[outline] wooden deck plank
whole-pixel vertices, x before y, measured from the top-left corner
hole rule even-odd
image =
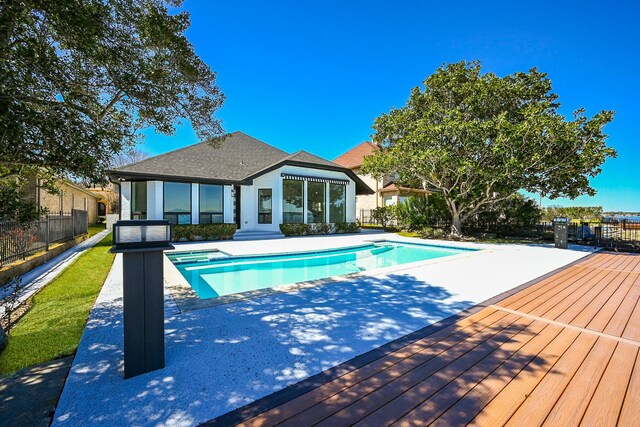
[[[622,281],[616,290],[611,295],[609,299],[603,304],[601,308],[586,325],[585,328],[597,331],[603,332],[613,317],[619,310],[622,304],[627,297],[635,279],[632,273],[621,273],[619,277],[623,277]]]
[[[528,365],[491,400],[472,420],[468,425],[479,427],[485,426],[490,427],[504,425],[518,409],[531,393],[545,377],[548,371],[552,370],[557,362],[574,343],[580,333],[573,330],[564,329],[539,355],[535,360]]]
[[[567,269],[567,273],[557,277],[553,276],[543,283],[542,282],[497,303],[501,306],[511,308],[515,310],[518,309],[527,303],[551,291],[558,290],[570,285],[576,281],[580,280],[590,274],[594,270],[583,267],[574,266]]]
[[[443,344],[441,342],[411,358],[399,363],[371,378],[367,379],[332,396],[318,404],[311,407],[299,414],[308,424],[314,424],[341,411],[357,402],[361,402],[358,407],[374,401],[378,398],[384,399],[389,392],[418,381],[423,376],[437,372],[453,360],[458,358],[484,342],[489,338],[502,332],[505,328],[509,328],[519,317],[512,314],[496,321],[496,322],[488,327],[456,342]],[[281,426],[294,426],[298,424],[297,420],[292,418],[283,422]]]
[[[279,405],[260,404],[262,413],[250,409],[230,418],[244,426],[369,425],[396,425],[407,426],[432,424],[439,426],[467,424],[481,426],[516,425],[615,425],[640,425],[640,269],[640,256],[608,253],[598,253],[555,273],[505,298],[437,330],[432,334],[393,346],[390,351],[377,350],[351,368],[347,362],[320,383],[305,386],[278,399]]]
[[[429,424],[433,422],[480,384],[484,384],[490,376],[496,374],[503,375],[500,379],[504,386],[505,378],[511,378],[525,366],[560,332],[560,328],[555,326],[536,321],[499,348],[450,382],[397,421],[398,425],[404,427],[420,424]],[[459,419],[455,422],[459,425],[463,422]]]
[[[604,329],[604,332],[616,336],[622,336],[625,328],[629,321],[630,316],[640,299],[640,273],[633,273],[633,272],[628,275],[626,280],[631,281],[632,284],[627,294],[618,309]]]
[[[540,355],[546,347],[557,338],[563,329],[554,325],[547,325],[545,329],[519,350],[501,366],[490,374],[446,410],[432,425],[436,426],[445,427],[457,424],[464,425],[470,422],[505,388],[525,369],[539,369],[550,363]]]
[[[424,397],[429,397],[447,385],[450,381],[466,371],[519,335],[533,321],[526,319],[520,319],[512,325],[491,338],[486,340],[469,352],[451,361],[437,371],[415,377],[405,383],[391,384],[389,388],[373,396],[360,400],[350,407],[332,416],[319,425],[327,427],[345,423],[363,426],[385,426],[389,425],[424,401]]]
[[[636,358],[638,354],[638,347],[623,343],[619,343],[603,376],[591,400],[582,420],[581,425],[592,427],[612,427],[616,426],[625,397]]]
[[[592,350],[585,359],[581,367],[575,374],[554,406],[547,416],[543,426],[577,426],[582,418],[606,368],[607,367],[618,344],[611,340],[599,338]]]
[[[636,341],[640,341],[640,302],[637,302],[635,307],[629,317],[629,320],[622,335],[625,338],[630,339]]]
[[[605,270],[595,270],[598,272],[593,275],[577,282],[570,286],[556,292],[549,292],[544,301],[542,298],[533,301],[525,307],[520,308],[519,311],[527,312],[533,315],[553,318],[557,318],[569,309],[575,311],[577,307],[576,304],[582,304],[585,300],[585,295],[589,293],[596,294],[607,286],[613,275],[617,275],[619,273],[611,273]]]
[[[582,298],[584,294],[594,287],[604,287],[607,283],[600,283],[606,280],[610,273],[606,270],[590,270],[588,274],[570,281],[559,282],[557,287],[550,289],[543,294],[538,295],[524,304],[516,308],[512,307],[506,307],[518,311],[540,316],[545,316],[555,317],[563,312],[566,308],[571,306]]]
[[[611,273],[612,280],[608,282],[606,286],[596,292],[597,287],[594,287],[586,293],[580,302],[574,304],[561,315],[556,318],[556,320],[584,328],[593,320],[598,313],[603,312],[603,316],[611,317],[617,308],[616,306],[606,304],[622,284],[628,273],[623,272]]]
[[[443,351],[474,334],[484,330],[509,314],[486,308],[479,312],[463,319],[459,322],[393,352],[363,367],[347,373],[275,408],[243,422],[241,426],[258,426],[267,424],[271,425],[282,422],[303,411],[383,371],[412,356],[417,356],[428,349],[434,350],[432,346],[439,344],[438,351]],[[420,358],[414,358],[414,363],[419,362]],[[434,356],[439,353],[433,351]]]
[[[629,382],[620,416],[618,420],[618,425],[623,426],[640,426],[640,351],[636,358],[634,368]]]
[[[540,426],[544,421],[575,373],[580,367],[586,356],[593,348],[597,340],[596,336],[581,333],[578,337],[542,380],[508,421],[506,425],[515,426]]]
[[[332,426],[338,424],[353,424],[359,420],[363,422],[375,425],[380,425],[376,422],[366,417],[376,411],[376,420],[380,414],[387,417],[391,414],[395,414],[411,403],[407,403],[407,399],[414,398],[415,393],[422,394],[427,393],[430,388],[438,389],[442,381],[446,381],[449,376],[475,363],[510,339],[532,322],[526,319],[516,318],[513,322],[494,334],[476,337],[479,339],[468,340],[454,347],[450,351],[420,367],[397,378],[365,396],[356,396],[351,398],[351,404],[334,413],[328,415],[318,426]],[[302,417],[306,425],[307,417]],[[414,407],[410,406],[407,411]]]

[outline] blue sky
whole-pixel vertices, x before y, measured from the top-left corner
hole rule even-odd
[[[598,196],[568,200],[542,201],[546,205],[602,205],[608,210],[640,211],[640,147],[640,87],[637,77],[640,73],[640,2],[533,2],[493,1],[489,2],[377,1],[238,1],[228,2],[185,0],[184,8],[191,12],[192,26],[187,33],[197,52],[218,74],[218,83],[228,99],[218,114],[226,131],[240,130],[289,152],[303,149],[331,160],[369,137],[374,118],[406,102],[411,88],[418,85],[442,63],[480,59],[485,70],[503,75],[536,67],[549,75],[562,104],[562,113],[569,116],[575,108],[584,107],[589,116],[603,109],[616,110],[614,121],[606,127],[610,144],[618,150],[619,158],[606,161],[602,174],[592,181]],[[187,124],[170,138],[150,132],[142,149],[153,155],[197,142],[196,136]]]

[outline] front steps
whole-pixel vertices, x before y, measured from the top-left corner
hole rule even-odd
[[[258,240],[277,239],[286,237],[282,233],[278,232],[256,231],[246,231],[238,230],[234,235],[233,240],[239,241],[254,240]]]

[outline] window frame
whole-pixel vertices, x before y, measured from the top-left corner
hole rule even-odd
[[[199,184],[198,191],[198,224],[213,224],[224,223],[224,208],[225,204],[224,195],[224,184]],[[220,187],[221,193],[221,211],[206,211],[202,210],[202,188],[206,186]],[[220,222],[212,222],[213,215],[222,217]],[[209,215],[209,222],[202,222],[202,215]]]
[[[300,180],[282,179],[282,224],[301,224],[306,223],[305,219],[306,211],[305,202],[306,184],[306,180]],[[286,181],[296,182],[301,184],[302,188],[302,205],[300,209],[300,213],[301,221],[299,222],[285,222],[285,215],[286,214],[285,207],[285,194],[284,190]]]
[[[147,219],[148,213],[147,208],[148,210],[148,181],[137,180],[135,181],[131,181],[130,196],[131,201],[130,204],[130,219],[135,220],[143,220]],[[134,185],[144,183],[145,187],[145,196],[144,211],[140,210],[138,211],[134,211],[134,202],[135,198],[134,191]],[[135,214],[135,212],[140,212],[140,214]],[[136,215],[136,217],[133,216]]]
[[[258,224],[273,224],[273,188],[258,188],[257,193],[258,200],[257,205],[257,220]],[[261,212],[261,195],[260,197],[262,191],[270,191],[270,212]],[[265,219],[268,215],[268,221]]]
[[[192,183],[183,182],[175,181],[163,181],[163,195],[162,200],[163,204],[162,209],[163,215],[163,219],[170,221],[172,225],[181,225],[192,224],[192,201]],[[189,185],[189,192],[188,190],[189,197],[189,209],[188,213],[184,212],[182,213],[166,212],[166,184],[174,184]],[[188,214],[189,218],[189,222],[181,224],[180,221],[180,215],[187,215]],[[176,222],[174,223],[166,217],[169,215],[176,215]]]
[[[308,223],[327,223],[327,183],[323,182],[311,181],[305,180],[307,189],[306,205],[304,211],[307,224]],[[310,206],[311,201],[309,197],[311,190],[309,190],[309,186],[322,186],[323,190],[322,198],[320,199],[323,207],[322,211],[322,215],[321,222],[316,221],[310,222],[309,217],[312,213]]]
[[[346,210],[347,200],[347,188],[346,184],[329,183],[328,186],[329,186],[328,197],[329,203],[328,210],[329,222],[331,223],[346,222],[347,208]],[[332,186],[338,186],[342,187],[343,195],[343,199],[344,205],[342,209],[342,221],[333,221],[334,218],[332,218],[331,211],[333,205],[331,201],[331,190]]]

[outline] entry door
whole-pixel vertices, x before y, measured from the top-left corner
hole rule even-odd
[[[241,229],[241,187],[239,186],[234,186],[235,200],[235,204],[234,208],[235,212],[235,221],[238,230]]]

